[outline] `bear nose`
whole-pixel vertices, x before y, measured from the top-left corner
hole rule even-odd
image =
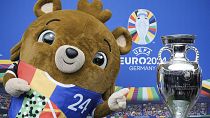
[[[67,48],[66,50],[66,54],[68,58],[72,59],[78,56],[78,51],[72,48]]]

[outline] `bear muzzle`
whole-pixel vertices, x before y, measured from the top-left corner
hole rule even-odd
[[[81,69],[85,62],[85,56],[83,52],[78,48],[74,46],[66,45],[62,45],[64,46],[60,46],[57,50],[55,56],[55,63],[57,67],[61,72],[66,73],[73,73]]]

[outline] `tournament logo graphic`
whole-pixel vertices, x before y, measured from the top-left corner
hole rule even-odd
[[[128,29],[130,33],[132,36],[132,40],[137,44],[141,45],[145,45],[150,43],[154,40],[157,30],[157,24],[156,19],[152,12],[148,11],[150,10],[143,9],[139,9],[135,11],[130,15],[128,25]]]
[[[131,71],[152,71],[156,70],[156,66],[158,63],[158,58],[153,54],[152,56],[152,51],[154,51],[150,48],[146,46],[149,45],[151,45],[151,43],[155,38],[157,31],[157,24],[156,19],[154,15],[151,11],[144,9],[137,9],[139,10],[135,10],[130,16],[128,20],[128,29],[129,31],[132,36],[132,41],[138,45],[140,45],[138,47],[134,47],[134,48],[132,51],[135,56],[131,56],[121,57],[121,65],[125,65],[130,66],[127,68]]]

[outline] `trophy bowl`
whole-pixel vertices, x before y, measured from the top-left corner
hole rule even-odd
[[[198,63],[199,58],[199,54],[198,50],[194,47],[191,45],[193,44],[195,40],[195,36],[193,35],[181,34],[176,34],[178,35],[173,35],[163,36],[162,39],[163,43],[165,46],[164,47],[160,49],[158,56],[159,60],[159,63],[157,69],[157,86],[160,94],[165,103],[169,109],[173,117],[174,118],[186,118],[189,111],[194,105],[197,100],[201,87],[201,69]],[[195,59],[194,61],[190,61],[186,56],[187,50],[191,50],[195,51],[196,55]],[[163,51],[168,51],[172,54],[171,55],[170,59],[167,61],[163,61],[161,56]]]

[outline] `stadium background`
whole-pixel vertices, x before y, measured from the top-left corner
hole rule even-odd
[[[147,47],[153,50],[149,56],[150,58],[157,57],[158,50],[163,46],[160,37],[164,35],[181,33],[188,34],[195,34],[197,37],[195,45],[198,49],[200,53],[200,66],[202,67],[203,79],[207,84],[210,78],[210,64],[207,62],[210,60],[209,49],[210,42],[208,38],[210,31],[210,26],[208,22],[210,21],[210,1],[206,0],[201,1],[195,0],[178,0],[174,1],[170,0],[158,0],[154,1],[148,0],[132,0],[122,1],[118,0],[112,1],[103,0],[104,8],[112,10],[112,17],[106,24],[110,30],[112,30],[119,26],[123,26],[127,28],[130,16],[135,10],[144,9],[151,11],[155,16],[157,23],[157,32],[152,42],[146,45],[139,45],[133,42],[132,51],[128,54],[122,57],[122,61],[125,61],[124,58],[129,57],[131,58],[136,57],[138,58],[143,57],[147,58],[148,56],[143,54],[135,55],[133,50],[139,47]],[[122,116],[160,116],[169,114],[167,110],[161,101],[156,88],[156,70],[136,70],[130,69],[138,66],[145,67],[152,66],[156,67],[156,64],[126,64],[122,62],[118,78],[116,84],[116,91],[123,87],[131,87],[131,92],[127,96],[129,103],[129,107],[124,111],[113,115]],[[37,0],[23,0],[19,1],[15,0],[2,0],[0,6],[0,12],[1,16],[0,21],[0,60],[1,77],[3,74],[4,70],[11,62],[1,60],[8,60],[10,55],[9,51],[12,46],[20,40],[22,35],[26,29],[36,18],[33,12],[33,7],[36,1]],[[210,114],[210,92],[210,85],[203,86],[203,91],[196,106],[192,111],[191,116],[198,115],[204,117],[204,115]],[[9,101],[7,96],[2,88],[0,92],[0,114],[7,112],[5,110],[8,106]],[[63,9],[76,9],[77,0],[62,0]],[[194,57],[194,53],[190,51],[189,57],[192,61]],[[156,109],[162,109],[160,111]]]

